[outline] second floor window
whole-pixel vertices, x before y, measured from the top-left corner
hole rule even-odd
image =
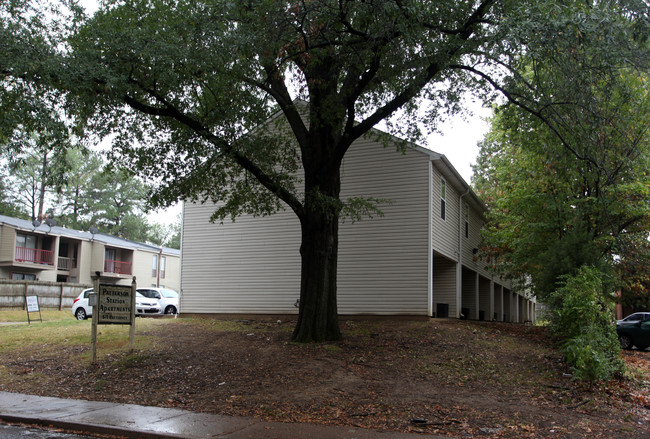
[[[441,179],[441,200],[440,204],[441,208],[440,212],[441,218],[443,220],[447,219],[446,218],[446,181],[443,179]]]
[[[158,263],[158,255],[153,255],[152,268],[152,277],[157,277]]]
[[[465,230],[465,238],[469,238],[469,208],[467,204],[463,203]]]
[[[160,261],[160,278],[163,279],[165,278],[165,273],[166,257],[162,256],[161,256]]]
[[[24,248],[35,249],[36,247],[36,237],[31,235],[17,234],[16,237],[16,247],[20,247]]]

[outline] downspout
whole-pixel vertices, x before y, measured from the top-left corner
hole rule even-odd
[[[428,280],[427,278],[428,286],[428,316],[433,317],[433,275],[434,277],[433,268],[433,194],[433,164],[431,160],[428,161],[428,190],[429,194],[428,201]]]
[[[469,194],[470,190],[468,187],[467,191],[459,196],[459,211],[458,234],[458,260],[457,271],[456,294],[456,318],[461,318],[462,302],[462,236],[463,226],[462,228],[463,214],[462,210],[463,208],[462,201],[463,197]]]

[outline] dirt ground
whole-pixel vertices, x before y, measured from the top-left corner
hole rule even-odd
[[[44,395],[181,408],[199,412],[252,416],[273,421],[346,425],[377,430],[429,433],[459,437],[603,437],[650,438],[650,352],[629,351],[623,355],[639,381],[617,380],[591,388],[574,381],[543,328],[519,325],[437,319],[426,321],[372,320],[348,320],[341,323],[345,341],[327,344],[296,344],[289,341],[294,322],[244,321],[226,323],[212,320],[177,319],[138,334],[151,342],[135,352],[103,355],[95,366],[79,359],[90,347],[68,347],[46,357],[35,351],[0,358],[0,363],[10,375],[0,382],[0,390]]]

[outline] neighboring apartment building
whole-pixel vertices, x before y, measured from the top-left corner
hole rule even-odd
[[[0,215],[0,279],[23,280],[33,280],[68,283],[92,284],[92,275],[100,271],[100,280],[104,283],[130,284],[135,275],[138,286],[162,286],[177,290],[180,286],[180,250],[157,247],[104,234],[78,231],[61,227],[46,225]]]
[[[391,203],[380,207],[385,215],[354,223],[343,221],[340,226],[338,268],[338,307],[340,315],[412,315],[522,322],[535,320],[535,300],[513,292],[511,284],[489,273],[476,258],[486,207],[444,156],[414,145],[403,154],[369,139],[359,139],[349,150],[341,167],[342,183],[341,198],[361,196],[389,199]],[[183,210],[181,285],[181,307],[184,313],[233,314],[295,314],[300,284],[300,223],[290,208],[271,216],[255,218],[246,215],[222,224],[208,222],[216,206],[209,204],[185,203]]]

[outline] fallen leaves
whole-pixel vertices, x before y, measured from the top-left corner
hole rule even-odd
[[[196,411],[256,417],[273,421],[345,425],[381,431],[398,431],[455,436],[526,437],[637,437],[648,424],[648,387],[638,389],[624,381],[615,381],[594,389],[580,385],[564,375],[566,367],[543,328],[497,323],[446,320],[414,321],[373,320],[342,321],[344,341],[325,345],[289,343],[289,323],[245,321],[227,330],[214,330],[208,321],[164,319],[158,327],[138,336],[153,338],[151,347],[130,355],[115,353],[103,357],[94,368],[86,363],[87,347],[62,345],[58,359],[40,357],[37,349],[21,358],[0,358],[0,390],[181,408]],[[623,357],[642,376],[650,376],[650,352],[633,351]]]

